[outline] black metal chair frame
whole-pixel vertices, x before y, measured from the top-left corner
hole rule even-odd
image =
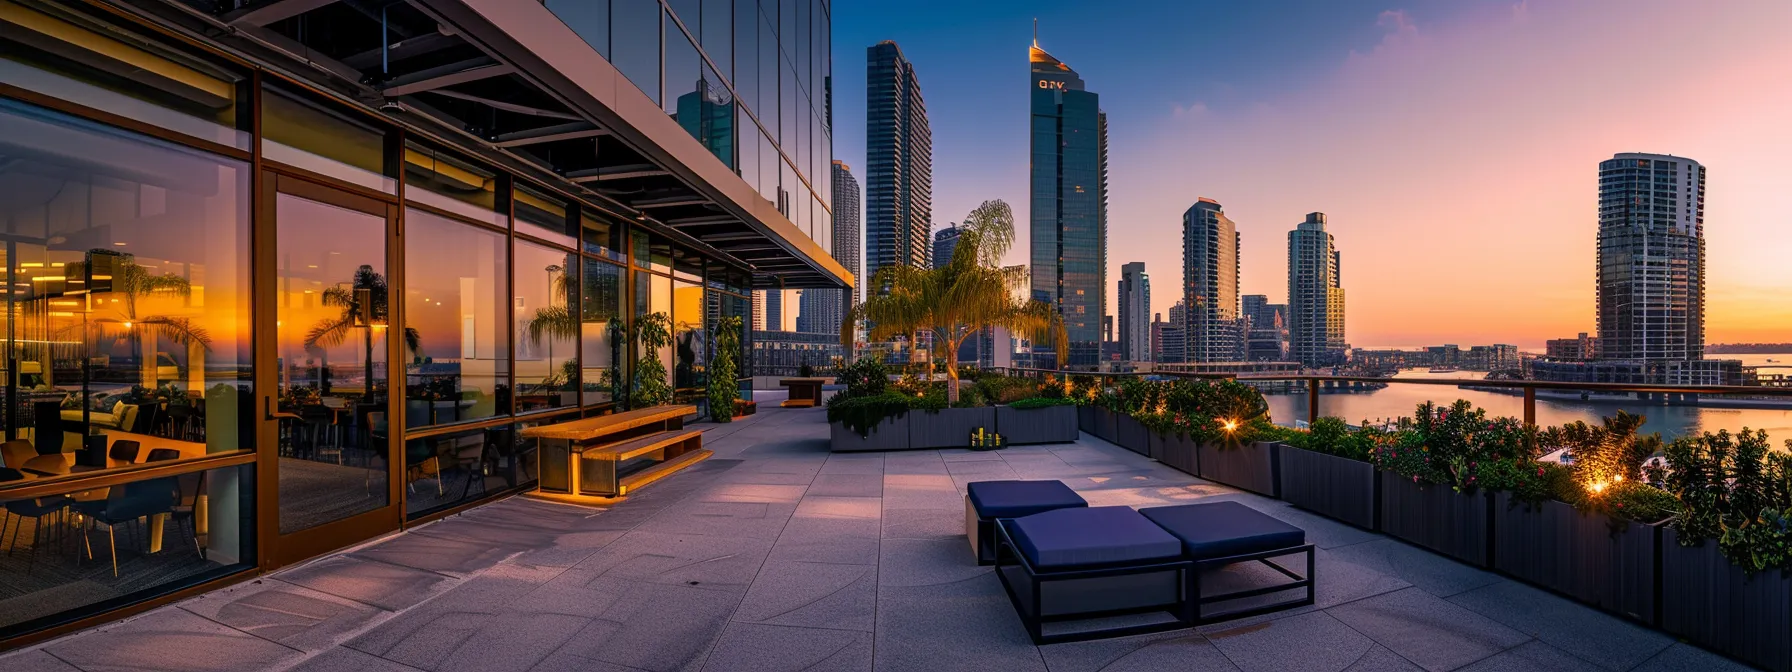
[[[1032,565],[1018,549],[1009,531],[1013,519],[996,519],[995,525],[999,543],[995,559],[995,571],[1033,642],[1037,645],[1082,641],[1185,629],[1194,625],[1187,618],[1196,611],[1186,598],[1191,587],[1196,564],[1186,559],[1138,565],[1042,572]],[[1173,572],[1177,573],[1175,594],[1166,604],[1048,615],[1044,613],[1044,583],[1107,578]],[[1044,634],[1045,623],[1077,621],[1163,611],[1171,617],[1169,621],[1051,634]],[[1017,587],[1010,578],[1010,571],[1003,568],[1017,566],[1025,572],[1028,585]],[[1024,601],[1018,590],[1027,590],[1030,600]]]
[[[1194,567],[1190,589],[1194,599],[1188,600],[1188,612],[1184,619],[1194,625],[1201,625],[1268,613],[1315,604],[1315,547],[1312,543],[1299,546],[1238,555],[1192,561]],[[1201,575],[1202,570],[1216,569],[1235,564],[1254,561],[1260,563],[1289,578],[1291,582],[1209,596],[1201,595]],[[1203,613],[1203,606],[1295,589],[1306,588],[1304,597],[1260,606],[1221,612],[1209,615]],[[1306,570],[1304,576],[1295,573],[1270,559],[1304,553],[1306,560]]]

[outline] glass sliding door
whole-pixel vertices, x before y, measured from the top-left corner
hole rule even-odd
[[[388,397],[388,339],[393,336],[387,250],[388,227],[396,206],[282,176],[269,176],[279,184],[273,205],[276,234],[277,400],[268,415],[278,426],[278,530],[286,536],[389,507],[390,436]]]

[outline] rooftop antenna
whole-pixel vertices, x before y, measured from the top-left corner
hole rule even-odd
[[[1037,29],[1038,23],[1038,19],[1035,17],[1033,21],[1033,47],[1038,48]]]

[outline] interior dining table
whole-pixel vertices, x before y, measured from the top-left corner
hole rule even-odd
[[[36,456],[25,460],[18,470],[30,479],[46,478],[70,474],[87,473],[130,466],[137,463],[107,456],[105,467],[77,464],[77,452],[64,452]],[[107,446],[120,439],[134,439],[151,443],[139,453],[146,456],[150,448],[174,448],[181,451],[182,459],[204,456],[205,445],[108,429],[104,434],[108,436]],[[151,553],[160,552],[163,546],[163,534],[169,514],[164,513],[152,516],[149,521],[149,547]],[[110,488],[97,488],[68,494],[75,501],[103,501],[110,495]]]

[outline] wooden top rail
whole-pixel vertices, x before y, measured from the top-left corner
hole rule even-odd
[[[255,450],[241,449],[173,460],[133,464],[119,467],[40,478],[12,481],[0,484],[0,501],[12,501],[45,497],[123,485],[132,482],[255,463],[256,457]]]
[[[654,407],[548,425],[525,428],[519,434],[522,438],[556,439],[575,441],[591,441],[613,434],[697,413],[696,407],[689,405],[663,405]]]

